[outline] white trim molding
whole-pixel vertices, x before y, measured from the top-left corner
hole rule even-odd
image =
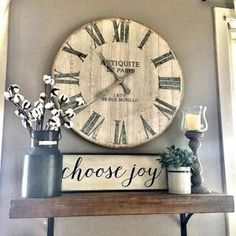
[[[5,89],[6,76],[7,62],[7,58],[8,38],[8,33],[9,13],[9,6],[10,0],[1,0],[0,3],[0,56],[0,76],[1,80],[0,85],[0,172],[1,170],[1,166],[2,146],[3,131],[4,111],[4,99],[2,95]]]
[[[228,17],[235,17],[233,9],[221,8],[214,8],[215,26],[216,49],[217,57],[218,86],[219,88],[219,97],[221,117],[221,126],[222,136],[223,152],[224,170],[223,170],[225,177],[225,185],[227,193],[231,194],[236,195],[236,188],[235,183],[236,175],[235,171],[236,167],[235,148],[234,149],[236,138],[236,123],[232,121],[234,121],[234,113],[236,101],[234,101],[236,97],[236,90],[233,83],[230,69],[231,65],[230,53],[229,46],[229,40],[228,25],[226,19]],[[232,236],[236,235],[236,214],[228,214],[228,235]]]

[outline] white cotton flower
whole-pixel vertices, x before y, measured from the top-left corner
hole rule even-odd
[[[84,99],[82,98],[84,97],[78,97],[76,98],[75,99],[75,100],[79,106],[86,104],[85,103]]]
[[[66,95],[60,95],[59,98],[59,102],[62,103],[68,103],[69,101],[69,97]]]
[[[34,107],[38,108],[43,109],[43,105],[44,107],[43,103],[39,100],[34,102]]]
[[[3,93],[3,95],[6,100],[10,100],[12,98],[12,94],[10,92],[6,91]]]
[[[55,116],[51,117],[53,118],[50,118],[48,124],[50,129],[51,128],[59,128],[61,126],[61,122],[59,117]]]
[[[40,95],[39,102],[44,103],[44,102],[46,99],[46,93],[45,92],[41,92]]]
[[[65,113],[68,118],[71,118],[75,116],[75,113],[72,108],[70,108],[66,110]]]
[[[69,121],[68,121],[64,123],[64,127],[68,129],[69,129],[73,127],[73,123]]]
[[[45,109],[50,110],[52,110],[54,107],[54,103],[53,102],[49,102],[45,104]]]
[[[20,101],[19,97],[18,96],[14,96],[13,101],[15,103],[19,103]]]
[[[18,116],[23,119],[24,117],[25,119],[25,115],[19,110],[16,110],[14,113]]]
[[[43,75],[43,81],[46,81],[51,80],[51,76],[49,75],[45,75],[47,74]]]
[[[60,118],[58,116],[54,116],[49,120],[52,121],[56,126],[60,126],[61,125]]]
[[[55,126],[51,126],[50,125],[49,130],[54,131],[58,131],[59,129],[60,128]]]
[[[61,126],[61,122],[59,117],[57,116],[53,116],[52,119],[54,119],[56,126],[59,127]]]
[[[25,110],[27,110],[31,108],[31,104],[28,100],[24,100],[22,104],[22,108]]]
[[[28,114],[30,120],[33,121],[37,121],[37,117],[33,116],[33,112],[31,111],[29,111]]]
[[[42,115],[43,115],[44,109],[40,107],[41,108],[38,108],[41,114]]]
[[[26,120],[23,119],[22,122],[23,127],[26,128],[27,128],[27,124]]]
[[[16,94],[15,94],[13,98],[13,102],[17,104],[21,102],[22,101],[24,101],[24,96],[18,93]]]
[[[47,75],[44,75],[43,78],[43,80],[45,83],[46,84],[54,85],[54,80],[51,76]]]
[[[60,115],[62,111],[61,109],[52,109],[51,112],[52,115],[55,116],[60,116]]]
[[[9,87],[9,91],[10,91],[14,94],[15,94],[19,93],[20,89],[20,87],[16,84],[14,84]]]
[[[59,93],[59,91],[60,89],[55,87],[51,89],[50,94],[51,97],[57,97]]]
[[[45,92],[41,92],[40,95],[41,96],[39,97],[46,98],[46,93]]]
[[[23,127],[28,129],[32,127],[32,124],[29,120],[23,119],[22,122]]]
[[[39,119],[41,118],[42,114],[41,110],[39,108],[35,108],[33,109],[32,109],[31,113],[33,118],[36,119],[40,120]]]

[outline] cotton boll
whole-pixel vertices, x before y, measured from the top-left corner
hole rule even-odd
[[[54,116],[60,116],[62,110],[58,109],[53,109],[52,111],[51,109],[51,114]]]
[[[59,117],[55,116],[54,116],[50,119],[49,120],[49,126],[52,127],[60,127],[61,126],[61,122]]]
[[[20,110],[16,110],[14,113],[18,116],[22,118],[22,119],[26,117],[25,116]]]
[[[35,108],[32,110],[32,116],[34,119],[38,119],[39,120],[41,118],[42,114],[43,113],[39,110],[41,109]]]
[[[59,91],[60,89],[54,87],[54,89],[53,87],[50,93],[50,96],[53,97],[57,97],[59,93]]]
[[[70,108],[66,110],[65,113],[68,118],[71,118],[75,116],[75,113],[72,108]]]
[[[32,111],[29,111],[28,114],[30,120],[33,121],[37,121],[37,117],[34,116]]]
[[[29,121],[25,119],[23,119],[22,122],[23,127],[29,129],[32,127],[32,123]]]
[[[60,95],[59,100],[60,103],[68,103],[69,101],[69,97],[66,95]]]
[[[34,102],[34,107],[38,108],[43,109],[44,105],[39,99],[38,101]]]
[[[54,103],[53,102],[49,102],[45,104],[45,109],[50,110],[52,110],[54,107]]]
[[[18,95],[16,94],[13,99],[13,102],[16,104],[20,103],[20,99]]]
[[[24,101],[24,96],[18,93],[14,95],[13,102],[16,103],[16,104],[22,102],[20,101]]]
[[[64,127],[68,129],[69,129],[73,127],[73,123],[69,121],[68,121],[64,123]]]
[[[75,100],[79,106],[86,104],[85,103],[84,99],[82,98],[84,97],[77,97]]]
[[[26,120],[23,119],[22,122],[23,127],[26,128],[27,128],[27,124]]]
[[[50,129],[48,130],[57,131],[59,130],[59,127],[53,126],[52,126],[48,128]]]
[[[12,92],[14,94],[15,94],[19,93],[20,89],[20,87],[16,84],[14,84],[10,86],[8,90]]]
[[[31,108],[31,104],[28,100],[24,100],[22,104],[22,108],[25,110],[27,110]]]
[[[52,79],[52,77],[48,75],[44,75],[43,78],[43,80],[45,83],[46,84],[54,85],[54,79]]]
[[[12,98],[12,94],[10,92],[6,91],[3,93],[3,95],[6,100],[10,100]]]
[[[46,99],[46,97],[47,97],[45,92],[44,92],[40,93],[40,95],[39,102],[44,103]]]

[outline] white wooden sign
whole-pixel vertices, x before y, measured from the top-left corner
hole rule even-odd
[[[65,154],[63,157],[63,174],[62,191],[82,191],[115,190],[160,190],[167,189],[167,183],[165,170],[162,169],[158,161],[159,155],[102,155],[80,154]]]

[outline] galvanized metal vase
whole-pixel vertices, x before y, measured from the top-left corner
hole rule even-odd
[[[62,173],[62,155],[58,148],[58,143],[60,136],[60,131],[33,131],[31,139],[31,148],[24,158],[24,163],[22,185],[22,197],[37,198],[55,197],[61,195]]]

